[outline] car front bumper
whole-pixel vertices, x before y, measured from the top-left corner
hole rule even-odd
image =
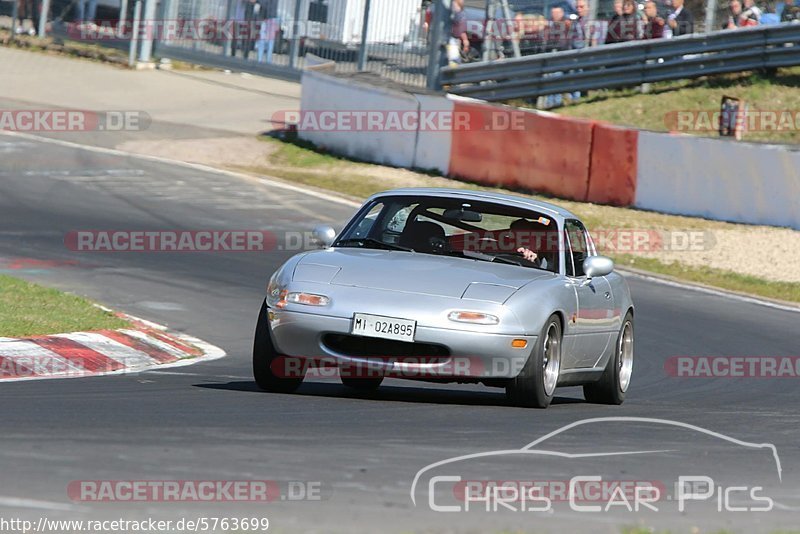
[[[512,378],[518,375],[536,344],[537,336],[497,334],[431,327],[416,325],[415,343],[437,345],[446,348],[446,354],[433,357],[375,354],[348,354],[335,350],[327,341],[329,334],[350,335],[353,321],[351,317],[336,317],[311,313],[276,309],[270,308],[268,315],[271,336],[277,352],[282,355],[310,360],[317,360],[338,366],[360,366],[402,378],[460,380],[495,378],[499,379]],[[512,348],[512,341],[523,339],[528,343],[524,348]],[[368,345],[373,338],[358,337]]]

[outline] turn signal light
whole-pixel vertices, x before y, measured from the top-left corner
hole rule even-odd
[[[479,312],[465,311],[453,311],[448,314],[448,319],[452,321],[476,324],[490,325],[499,324],[499,318],[493,315]]]
[[[285,300],[290,303],[294,303],[299,304],[313,306],[327,306],[330,302],[329,297],[322,295],[299,292],[292,292],[287,295]]]
[[[527,345],[527,340],[523,339],[514,339],[511,344],[513,348],[525,348]]]
[[[275,307],[283,309],[287,304],[287,299],[288,291],[286,290],[281,290],[279,294],[279,300],[276,302]]]

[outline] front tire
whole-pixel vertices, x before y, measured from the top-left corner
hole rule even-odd
[[[507,397],[513,404],[524,407],[547,408],[552,401],[559,377],[561,361],[562,329],[558,316],[554,314],[548,319],[538,339],[537,344],[519,375],[510,381],[506,388]]]
[[[383,381],[384,377],[383,375],[372,370],[367,366],[345,364],[340,367],[339,372],[340,379],[343,385],[352,389],[362,392],[371,392],[377,390]]]
[[[371,392],[377,390],[383,381],[383,377],[368,378],[350,377],[340,377],[342,384],[348,387],[361,392]]]
[[[268,309],[265,301],[260,311],[254,337],[253,359],[252,361],[254,378],[259,388],[271,392],[290,393],[296,390],[302,383],[305,373],[305,367],[300,361],[300,365],[291,366],[294,374],[298,374],[298,368],[301,376],[284,377],[279,373],[275,373],[275,368],[284,365],[289,368],[286,361],[288,358],[277,353],[272,341],[268,324]]]
[[[611,357],[599,382],[583,385],[585,399],[589,402],[602,404],[619,405],[624,402],[631,378],[633,363],[633,342],[634,336],[633,317],[630,311],[625,316],[617,341],[615,354]]]

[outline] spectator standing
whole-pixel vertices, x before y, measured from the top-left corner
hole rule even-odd
[[[665,20],[661,17],[658,16],[657,5],[654,0],[647,0],[644,10],[645,20],[642,39],[659,39],[664,37]]]
[[[567,50],[570,48],[569,31],[569,23],[565,18],[565,13],[563,7],[553,7],[551,10],[551,18],[547,25],[546,34],[546,52],[554,52]]]
[[[588,19],[588,0],[577,0],[575,6],[577,13],[576,18],[571,21],[569,32],[569,41],[571,49],[581,49],[594,46],[592,28]],[[578,100],[581,96],[581,91],[574,91],[569,96],[572,101]]]
[[[39,8],[37,0],[18,0],[19,19],[15,31],[16,34],[21,34],[25,32],[24,27],[24,22],[27,18],[31,20],[31,26],[27,31],[28,34],[32,36],[36,34],[36,28],[38,20],[38,14]],[[13,23],[17,23],[17,21],[12,21]]]
[[[729,14],[728,19],[723,26],[723,29],[736,29],[741,27],[754,26],[759,23],[753,17],[752,11],[749,15],[743,12],[742,5],[740,0],[731,0],[729,6]]]
[[[538,54],[544,52],[546,48],[546,33],[548,22],[543,15],[537,14],[517,14],[515,18],[515,22],[522,55]]]
[[[794,0],[784,0],[784,7],[781,15],[780,22],[787,22],[800,21],[800,7],[794,4]]]
[[[551,8],[551,17],[546,26],[545,33],[546,52],[557,52],[566,50],[570,48],[569,31],[569,23],[566,19],[564,10],[561,6]],[[550,108],[561,106],[563,102],[563,95],[559,93],[545,96],[545,107]],[[561,76],[563,73],[560,71],[549,74],[551,76]]]
[[[744,0],[744,9],[742,13],[742,18],[744,18],[746,23],[740,24],[740,26],[752,26],[760,24],[760,21],[762,13],[761,9],[755,5],[755,0]]]
[[[730,0],[728,8],[728,17],[724,24],[722,25],[722,29],[735,29],[739,27],[740,19],[742,12],[742,6],[740,0]]]
[[[277,12],[278,0],[263,0],[263,6],[264,18],[261,22],[257,47],[258,61],[262,63],[266,51],[266,63],[271,64],[274,51],[274,47],[280,28],[280,23]]]
[[[457,64],[461,63],[461,54],[466,55],[469,51],[470,46],[467,31],[467,19],[464,10],[464,0],[453,0],[452,6],[451,34],[448,42],[447,53],[448,61]]]
[[[668,16],[667,24],[672,31],[672,35],[676,37],[693,33],[694,27],[694,19],[691,13],[684,5],[684,0],[673,0],[673,6],[675,9],[673,13]]]
[[[594,46],[592,29],[588,19],[588,5],[587,0],[577,0],[576,3],[577,18],[571,23],[569,34],[570,48],[575,49],[579,49]]]
[[[636,14],[636,7],[633,0],[624,0],[622,5],[623,13],[620,15],[614,15],[609,23],[605,44],[611,44],[632,41],[638,39],[638,22]]]
[[[246,38],[245,5],[249,0],[244,0],[244,4],[241,0],[233,0],[232,3],[231,17],[233,34],[231,40],[231,55],[235,57],[237,49],[242,48]]]
[[[243,55],[244,59],[248,59],[249,54],[253,47],[253,43],[260,40],[260,22],[263,18],[262,11],[262,7],[259,0],[248,0],[245,6],[245,37],[243,41]]]
[[[613,8],[615,15],[620,16],[623,14],[623,0],[614,0],[613,4]]]
[[[82,24],[94,25],[96,17],[97,0],[77,0],[77,21]]]

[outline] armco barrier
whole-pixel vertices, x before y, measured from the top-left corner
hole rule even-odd
[[[588,186],[592,122],[562,118],[552,114],[526,111],[468,100],[456,99],[454,109],[455,114],[468,114],[471,128],[453,130],[449,172],[451,176],[488,185],[522,188],[568,199],[584,200]]]
[[[641,208],[670,213],[747,223],[786,226],[800,230],[800,152],[788,150],[784,147],[751,144],[681,135],[640,132],[638,139],[638,166],[635,205]]]
[[[589,183],[586,200],[595,203],[619,206],[628,206],[634,203],[637,182],[638,138],[638,130],[627,129],[600,123],[595,123],[593,131],[589,179]]]

